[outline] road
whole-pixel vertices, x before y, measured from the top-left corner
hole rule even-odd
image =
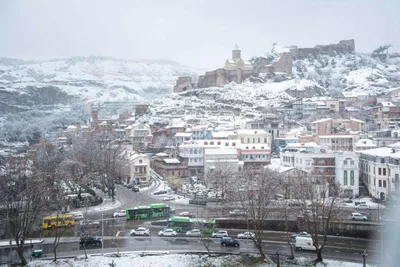
[[[104,253],[116,252],[118,247],[119,252],[128,251],[136,251],[140,252],[147,251],[194,251],[192,252],[206,251],[203,242],[210,242],[210,251],[215,252],[240,252],[244,253],[251,252],[258,252],[251,240],[241,240],[241,244],[240,248],[235,248],[221,247],[219,239],[213,239],[206,241],[200,238],[174,237],[160,237],[156,236],[144,237],[131,237],[124,233],[117,237],[104,237]],[[348,261],[361,262],[364,249],[357,241],[351,240],[353,244],[347,240],[338,240],[329,242],[323,251],[323,257],[331,259],[338,259]],[[58,249],[58,256],[72,256],[83,255],[84,251],[79,248],[79,237],[66,237],[62,239]],[[286,241],[265,240],[264,245],[264,249],[270,255],[275,254],[277,250],[284,255],[290,254],[290,249]],[[52,242],[52,238],[46,238],[41,246],[45,255],[51,257]],[[0,251],[0,262],[7,262],[9,253],[9,248],[2,248]],[[314,258],[313,252],[296,252],[297,256]],[[87,250],[89,254],[98,253],[102,253],[101,247]],[[369,259],[377,254],[372,250],[367,250]],[[30,247],[26,245],[25,253],[29,260]],[[11,255],[14,261],[19,260],[14,250]]]

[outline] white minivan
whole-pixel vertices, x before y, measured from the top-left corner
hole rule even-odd
[[[302,250],[306,250],[315,251],[316,249],[313,245],[313,241],[311,237],[301,237],[299,236],[295,238],[295,250],[301,251]]]

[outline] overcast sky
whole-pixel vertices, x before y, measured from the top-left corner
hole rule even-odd
[[[355,38],[357,51],[370,52],[378,46],[388,43],[393,45],[392,51],[400,51],[400,0],[206,0],[128,0],[96,1],[82,0],[72,1],[42,0],[33,1],[1,0],[0,5],[0,56],[13,57],[24,59],[44,59],[75,56],[88,56],[93,55],[137,59],[171,59],[196,68],[205,69],[213,69],[223,66],[225,59],[231,57],[231,51],[237,43],[242,50],[242,57],[247,58],[257,55],[261,55],[270,50],[274,42],[280,45],[297,45],[301,47],[311,47],[317,44],[335,43],[343,39]]]

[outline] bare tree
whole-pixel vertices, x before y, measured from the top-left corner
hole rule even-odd
[[[170,186],[173,191],[177,192],[179,188],[183,185],[184,181],[184,179],[178,176],[168,176],[167,178],[167,182],[169,186]]]
[[[335,206],[337,199],[341,193],[340,186],[331,182],[332,177],[325,174],[316,173],[311,175],[299,175],[292,180],[292,191],[302,214],[302,221],[305,228],[311,235],[317,256],[315,262],[323,262],[322,252],[326,244],[330,223],[334,220],[338,218],[338,210]],[[318,239],[321,235],[322,240]]]
[[[16,156],[12,156],[6,159],[2,171],[0,171],[0,200],[2,204],[2,219],[2,225],[7,227],[11,238],[15,241],[16,246],[16,250],[21,261],[22,265],[26,265],[27,261],[24,255],[24,245],[26,240],[35,228],[39,225],[41,218],[47,210],[48,195],[51,190],[51,185],[47,184],[46,180],[40,175],[33,165],[32,161],[21,155]]]
[[[245,213],[243,216],[247,222],[247,228],[254,231],[254,236],[252,239],[262,258],[266,258],[263,247],[264,225],[265,220],[268,218],[269,212],[268,207],[275,195],[275,191],[278,186],[276,173],[268,169],[263,169],[261,170],[249,170],[243,173],[237,181],[236,195],[238,196],[240,205]]]
[[[239,173],[237,170],[233,169],[230,165],[223,162],[215,162],[211,169],[207,171],[206,178],[206,182],[208,186],[213,186],[215,190],[219,193],[222,200],[224,203],[227,199],[232,200],[233,196],[228,197],[229,191],[233,182],[236,180]]]

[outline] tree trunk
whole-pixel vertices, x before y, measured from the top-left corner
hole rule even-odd
[[[16,249],[19,257],[21,261],[21,265],[23,266],[27,265],[27,261],[24,255],[24,249],[23,245],[21,246],[17,246]],[[11,251],[10,252],[11,254]]]
[[[322,250],[321,249],[317,249],[316,251],[317,255],[317,257],[314,261],[315,263],[322,262],[323,262],[322,254]]]
[[[54,258],[53,261],[56,262],[57,260],[57,249],[55,246],[53,249]]]

